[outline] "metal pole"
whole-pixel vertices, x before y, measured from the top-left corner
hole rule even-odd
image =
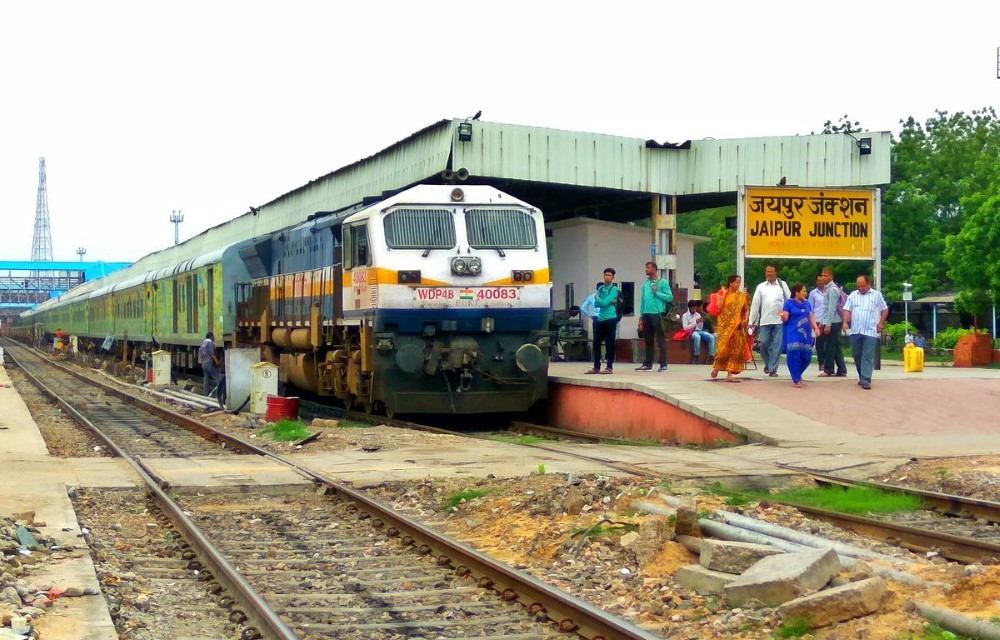
[[[995,302],[992,306],[992,336],[995,341],[997,338],[997,314],[996,305]]]
[[[182,215],[180,210],[174,210],[170,217],[170,221],[174,224],[175,228],[175,236],[174,243],[175,245],[179,244],[179,224],[184,221],[184,216]]]

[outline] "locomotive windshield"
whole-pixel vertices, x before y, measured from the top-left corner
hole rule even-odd
[[[385,236],[388,247],[392,249],[448,249],[455,246],[455,228],[451,209],[401,208],[388,213],[384,219]]]
[[[469,244],[475,249],[519,249],[536,248],[537,240],[535,223],[529,212],[519,209],[499,208],[471,208],[465,210]]]

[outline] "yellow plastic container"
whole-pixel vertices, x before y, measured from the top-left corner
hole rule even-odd
[[[924,351],[922,347],[917,347],[910,343],[905,346],[903,350],[903,360],[904,372],[922,372],[924,367]]]

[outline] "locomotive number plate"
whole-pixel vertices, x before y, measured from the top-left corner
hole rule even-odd
[[[417,301],[446,301],[458,306],[476,306],[480,303],[514,301],[519,299],[520,291],[518,287],[470,287],[466,288],[450,287],[420,287],[414,289],[414,294]]]

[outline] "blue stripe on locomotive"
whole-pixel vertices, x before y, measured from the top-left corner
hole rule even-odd
[[[482,333],[481,320],[485,317],[492,317],[494,321],[492,333],[525,332],[535,330],[547,330],[550,312],[546,309],[378,309],[375,315],[375,331],[380,332],[394,329],[400,333],[421,334],[426,324],[434,324],[441,332],[474,333]],[[345,317],[350,318],[371,315],[370,311],[345,311]],[[446,328],[441,324],[455,322],[455,326]]]

